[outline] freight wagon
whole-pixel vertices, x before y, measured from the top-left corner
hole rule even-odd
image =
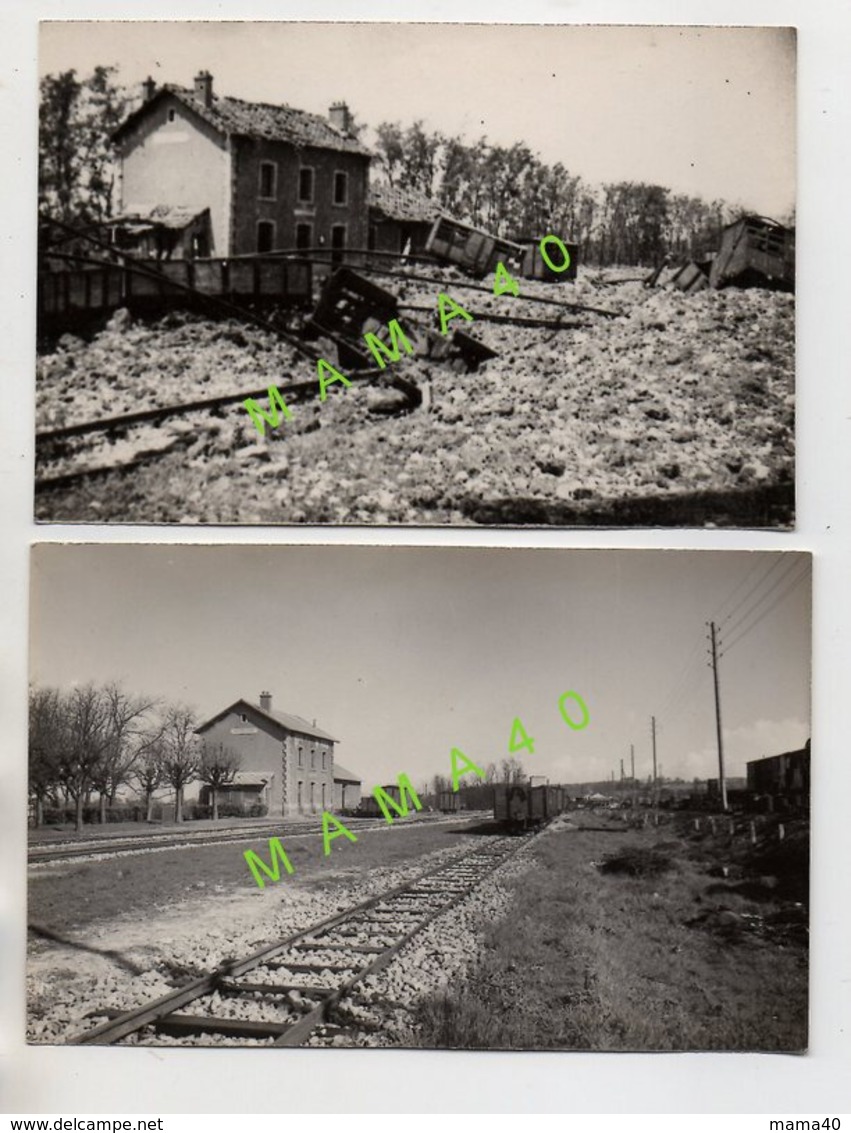
[[[444,813],[457,813],[460,809],[460,797],[458,793],[450,790],[439,791],[438,800],[438,809]]]
[[[453,264],[477,276],[484,276],[496,270],[498,262],[502,261],[509,270],[513,268],[519,271],[524,252],[522,246],[444,216],[439,216],[434,222],[426,243],[426,251],[436,258]]]
[[[565,809],[569,798],[564,788],[553,786],[533,786],[517,784],[513,785],[500,784],[494,787],[494,818],[496,822],[514,830],[524,829],[547,822]]]
[[[795,284],[795,230],[786,228],[775,221],[763,217],[745,216],[723,229],[719,250],[712,261],[709,277],[710,287],[717,288],[731,285],[740,286],[758,286],[793,291]]]

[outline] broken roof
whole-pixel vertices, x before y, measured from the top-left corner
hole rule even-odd
[[[158,204],[153,206],[149,205],[132,206],[111,220],[109,224],[136,224],[140,227],[146,228],[158,226],[181,231],[210,210],[192,205],[174,205]]]
[[[246,708],[256,715],[280,729],[314,738],[326,740],[335,743],[339,741],[300,716],[276,711],[266,711],[254,703],[241,698],[195,728],[196,735],[204,732],[220,719],[232,712],[240,711]]]
[[[125,120],[113,134],[113,140],[118,141],[144,117],[150,109],[164,97],[170,95],[225,136],[239,136],[286,142],[299,146],[310,146],[371,157],[371,152],[357,138],[338,129],[323,117],[283,104],[279,105],[251,102],[240,99],[212,94],[210,106],[206,106],[192,91],[174,84],[164,84],[153,98],[144,103]]]
[[[369,206],[383,213],[387,218],[403,221],[432,223],[442,211],[437,202],[410,188],[377,183],[369,185],[368,198]]]

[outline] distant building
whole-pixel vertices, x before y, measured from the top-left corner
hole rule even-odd
[[[809,739],[802,749],[747,762],[747,783],[748,791],[756,795],[769,797],[773,799],[784,798],[790,806],[800,809],[808,809],[810,796],[810,768],[811,742]]]
[[[223,257],[293,248],[364,248],[367,241],[367,192],[370,152],[352,132],[352,119],[345,102],[332,105],[327,118],[287,106],[252,102],[214,94],[212,75],[205,71],[197,74],[192,91],[169,83],[158,89],[151,78],[144,85],[144,101],[112,135],[120,156],[122,184],[122,214],[149,218],[158,207],[166,212],[177,207],[194,216],[209,208],[211,255]]]
[[[240,768],[232,785],[219,792],[220,803],[241,806],[247,813],[256,803],[266,807],[269,815],[317,814],[357,806],[360,799],[361,783],[359,777],[334,763],[334,746],[338,741],[313,723],[296,715],[273,710],[271,693],[262,692],[259,705],[240,699],[200,725],[195,731],[206,744],[216,748],[220,744],[240,756]],[[203,803],[206,797],[202,787],[198,796]]]

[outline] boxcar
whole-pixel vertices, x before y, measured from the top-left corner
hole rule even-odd
[[[438,808],[441,812],[448,813],[454,813],[460,811],[460,797],[458,793],[450,790],[439,791],[438,800]]]
[[[793,291],[795,284],[795,230],[786,228],[775,221],[760,217],[746,216],[729,225],[723,230],[719,249],[712,262],[709,280],[713,289],[730,285],[745,286],[760,286]]]
[[[522,246],[444,216],[439,216],[434,223],[426,243],[426,251],[437,258],[453,264],[477,276],[483,276],[495,270],[498,262],[503,261],[507,267],[519,267],[523,256]]]

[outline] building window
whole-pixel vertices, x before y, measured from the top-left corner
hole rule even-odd
[[[311,750],[311,769],[315,769],[316,765],[316,759],[315,750]]]
[[[323,750],[322,757],[322,769],[326,771],[326,754]]]
[[[321,800],[322,810],[324,811],[326,807],[326,785],[324,782],[321,786]]]
[[[176,115],[174,109],[169,109],[168,114],[168,122],[174,122]]]
[[[298,767],[301,768],[303,767],[303,748],[299,745],[298,752]]]
[[[340,171],[334,173],[334,187],[333,200],[335,205],[346,205],[348,202],[348,174]]]
[[[298,780],[297,787],[297,805],[299,813],[303,813],[303,782]]]
[[[302,167],[299,171],[299,189],[298,198],[300,202],[311,203],[314,198],[314,170],[310,167]]]
[[[308,250],[312,245],[312,238],[313,228],[312,224],[306,223],[300,223],[296,225],[296,250]]]
[[[315,814],[315,782],[311,781],[310,786],[310,802],[311,812]]]
[[[343,260],[343,253],[346,243],[346,225],[333,225],[331,229],[331,246],[332,250],[331,261],[332,264],[340,264]]]
[[[276,195],[277,164],[273,162],[262,161],[259,167],[259,197],[265,199],[275,199]]]
[[[247,723],[247,719],[248,719],[246,714],[242,713],[239,718],[240,718],[240,720],[243,724]]]
[[[273,250],[275,239],[275,224],[271,221],[260,221],[257,225],[257,253],[265,253]]]

